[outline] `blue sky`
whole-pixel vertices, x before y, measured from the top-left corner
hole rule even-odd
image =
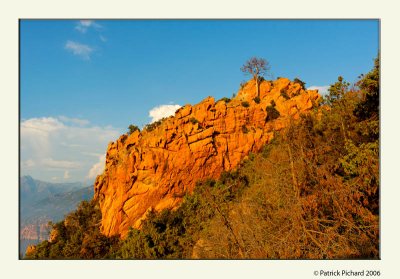
[[[300,78],[310,87],[325,87],[334,82],[340,74],[350,82],[356,81],[358,76],[369,71],[378,52],[379,43],[378,20],[168,20],[21,20],[20,25],[20,86],[21,140],[21,171],[36,178],[49,181],[86,181],[90,183],[103,166],[107,143],[117,138],[131,123],[141,126],[176,109],[180,105],[199,102],[210,94],[217,99],[237,92],[241,81],[248,79],[240,70],[241,65],[252,56],[262,57],[270,61],[272,77]]]

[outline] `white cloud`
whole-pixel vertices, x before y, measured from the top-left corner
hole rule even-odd
[[[63,160],[55,160],[51,158],[44,158],[43,160],[42,158],[41,164],[45,167],[47,167],[53,169],[76,169],[80,167],[80,165],[78,162]]]
[[[80,148],[84,146],[80,144],[76,144],[74,143],[72,144],[64,142],[60,142],[61,145],[69,148]]]
[[[88,179],[95,179],[97,176],[98,175],[102,173],[104,169],[105,165],[105,161],[106,157],[105,154],[99,156],[99,161],[93,165],[89,171],[89,172],[87,176]]]
[[[88,120],[76,118],[71,118],[64,116],[59,116],[59,118],[61,121],[73,124],[75,124],[79,126],[85,126],[89,124],[90,122]]]
[[[49,136],[65,129],[65,125],[57,119],[49,117],[45,117],[43,118],[33,118],[25,120],[21,123],[21,149],[32,156],[28,156],[32,161],[34,157],[35,158],[43,158],[42,155],[44,154],[48,155],[50,152],[50,147]]]
[[[152,108],[149,112],[149,117],[151,117],[152,118],[151,123],[152,123],[165,117],[167,117],[173,115],[174,115],[175,111],[181,107],[180,105],[173,105],[169,104],[171,105],[162,105]]]
[[[92,27],[96,29],[100,29],[102,26],[94,21],[92,20],[80,20],[75,27],[75,29],[82,33],[86,33],[88,29]]]
[[[68,40],[66,43],[65,47],[69,52],[70,50],[73,54],[78,56],[85,60],[89,60],[90,58],[90,56],[93,51],[93,50],[90,46],[76,42]]]
[[[21,130],[21,171],[23,175],[28,174],[38,179],[49,180],[53,177],[57,177],[61,178],[65,175],[65,171],[75,170],[67,174],[71,180],[77,180],[81,181],[87,178],[88,172],[98,161],[101,154],[105,154],[107,146],[110,141],[115,141],[122,132],[112,127],[107,127],[93,126],[87,120],[75,118],[61,117],[44,117],[42,118],[34,118],[23,120],[20,126]]]
[[[26,160],[21,162],[21,165],[23,168],[30,169],[36,165],[36,164],[32,159],[28,159]]]
[[[61,122],[57,119],[50,117],[44,117],[42,118],[33,118],[26,120],[23,121],[21,125],[24,131],[27,130],[31,130],[35,131],[35,130],[42,133],[45,133],[57,130],[64,128],[64,126],[62,122]]]
[[[69,179],[70,177],[69,172],[67,169],[64,173],[64,179]]]
[[[90,156],[98,157],[103,155],[103,154],[88,152],[82,152],[82,154]]]
[[[318,90],[321,95],[326,95],[328,94],[328,90],[330,87],[330,85],[327,85],[323,86],[311,86],[306,89],[313,90]]]

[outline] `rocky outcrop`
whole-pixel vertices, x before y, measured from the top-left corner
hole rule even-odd
[[[216,101],[210,96],[195,106],[187,105],[181,108],[172,116],[164,120],[152,130],[137,131],[129,135],[123,135],[115,142],[109,144],[106,157],[106,165],[103,174],[97,177],[95,184],[95,197],[99,202],[102,214],[101,232],[107,235],[119,235],[125,237],[130,226],[138,228],[149,210],[173,209],[178,207],[184,195],[193,191],[196,181],[210,177],[218,178],[222,172],[234,169],[251,152],[257,152],[274,137],[274,132],[284,128],[290,118],[298,118],[301,113],[305,113],[318,103],[320,96],[316,90],[304,90],[301,85],[284,78],[273,81],[263,81],[260,85],[260,97],[256,99],[255,81],[249,81],[231,101],[225,100]],[[278,118],[275,111],[279,111]],[[274,114],[274,118],[268,116]]]
[[[36,251],[36,246],[34,245],[29,245],[26,250],[25,253],[26,256],[29,256],[35,253]]]
[[[20,239],[23,240],[35,240],[40,241],[47,240],[49,235],[50,227],[48,223],[51,219],[47,219],[44,217],[45,218],[41,218],[34,223],[23,225],[20,231]]]

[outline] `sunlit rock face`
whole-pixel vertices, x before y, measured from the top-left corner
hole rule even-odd
[[[129,227],[139,228],[148,211],[153,210],[160,211],[167,208],[172,209],[179,207],[185,194],[193,191],[196,181],[207,178],[218,178],[222,172],[234,169],[251,152],[257,152],[274,137],[274,132],[284,128],[290,119],[297,119],[300,114],[309,112],[321,100],[317,90],[304,90],[301,85],[283,77],[273,81],[264,81],[260,83],[259,100],[256,95],[255,81],[251,80],[240,89],[236,97],[229,101],[216,101],[210,96],[195,106],[187,105],[181,108],[172,116],[164,120],[153,130],[137,131],[129,135],[123,135],[115,142],[109,144],[107,151],[105,171],[95,180],[95,197],[99,202],[102,214],[101,230],[106,236],[117,235],[126,237]],[[268,117],[268,107],[274,107],[279,113],[277,118]]]

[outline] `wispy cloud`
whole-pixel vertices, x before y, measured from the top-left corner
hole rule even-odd
[[[85,126],[89,124],[90,122],[87,120],[86,119],[72,118],[64,116],[59,116],[59,118],[62,122],[74,124],[80,126]]]
[[[75,55],[78,56],[84,60],[90,60],[92,52],[97,51],[100,49],[96,46],[93,46],[93,40],[91,46],[87,44],[82,43],[72,40],[68,40],[65,45],[65,49]],[[95,21],[86,19],[84,20],[80,20],[76,22],[75,29],[81,33],[84,34],[88,32],[91,29],[96,30],[95,35],[100,42],[104,43],[108,40],[102,33],[104,27]],[[93,36],[90,37],[93,38]]]
[[[26,160],[21,162],[21,164],[22,168],[29,169],[30,169],[36,165],[34,161],[32,159],[28,159]]]
[[[72,41],[68,40],[65,45],[65,49],[80,57],[85,60],[89,60],[90,58],[90,56],[94,49],[87,45]]]
[[[180,105],[174,104],[176,105],[169,104],[167,105],[162,105],[152,108],[149,112],[149,117],[151,117],[151,123],[161,119],[169,116],[174,115],[175,111],[181,107]]]
[[[102,42],[106,42],[107,40],[107,38],[105,36],[101,35],[99,35],[99,37]]]
[[[311,86],[306,89],[313,90],[318,90],[321,95],[327,95],[328,93],[328,89],[331,87],[328,85],[324,85],[326,86]]]
[[[63,160],[55,160],[52,158],[44,158],[41,163],[42,163],[43,166],[52,169],[76,169],[80,167],[80,166],[79,162]]]
[[[99,161],[99,157],[105,154],[108,143],[117,139],[121,132],[117,129],[112,127],[106,127],[94,126],[88,121],[84,119],[64,117],[47,117],[26,119],[21,122],[21,171],[23,175],[29,174],[36,178],[44,180],[48,180],[54,177],[66,180],[82,180],[87,179],[88,173]],[[94,169],[91,173],[96,173]],[[65,171],[69,171],[66,176]]]
[[[101,25],[97,23],[93,20],[80,20],[75,27],[75,29],[82,33],[86,33],[87,32],[89,28],[94,28],[97,30],[101,29],[102,27]]]

